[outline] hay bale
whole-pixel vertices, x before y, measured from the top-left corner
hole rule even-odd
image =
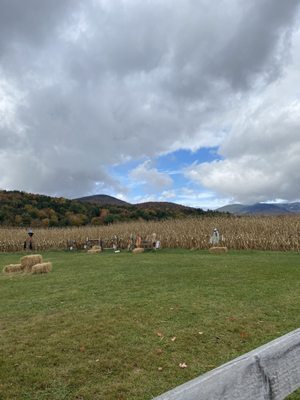
[[[92,250],[100,250],[101,253],[102,249],[100,246],[100,245],[93,245],[91,249]]]
[[[209,250],[210,253],[218,254],[222,253],[226,253],[228,252],[228,248],[226,247],[211,247]]]
[[[86,252],[90,254],[100,253],[103,251],[100,249],[91,249]]]
[[[143,253],[145,249],[140,247],[134,249],[133,248],[132,253],[136,254]]]
[[[22,267],[21,264],[8,264],[10,265],[6,265],[3,270],[4,273],[17,273],[22,271]]]
[[[37,254],[38,255],[30,255],[22,257],[20,260],[22,268],[25,272],[31,272],[33,266],[37,264],[42,263],[42,256]]]
[[[39,263],[32,266],[32,271],[31,269],[32,274],[45,273],[47,273],[51,271],[52,269],[52,263],[50,262],[45,262],[43,263]]]

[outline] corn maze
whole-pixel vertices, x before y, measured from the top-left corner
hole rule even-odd
[[[123,223],[106,226],[90,226],[75,228],[36,228],[34,234],[35,250],[65,249],[67,241],[71,239],[84,244],[87,238],[101,238],[107,241],[116,234],[120,241],[120,247],[126,249],[128,244],[131,233],[141,235],[143,239],[150,240],[154,231],[163,248],[208,249],[211,230],[217,226],[224,238],[223,244],[230,249],[248,249],[265,250],[300,251],[300,216],[252,217],[225,217],[210,217],[169,220],[158,222],[141,222]],[[0,252],[6,252],[21,251],[28,231],[24,228],[0,228]]]

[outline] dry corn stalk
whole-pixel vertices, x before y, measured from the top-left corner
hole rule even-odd
[[[77,228],[35,228],[35,247],[37,251],[56,249],[65,249],[67,240],[72,239],[79,243],[85,243],[87,237],[99,237],[104,240],[109,240],[116,234],[120,241],[118,248],[127,248],[131,234],[141,235],[143,240],[151,240],[152,234],[156,232],[156,239],[161,241],[162,248],[210,249],[209,239],[213,228],[217,227],[226,239],[223,245],[231,249],[246,249],[292,251],[300,251],[300,215],[286,216],[272,216],[268,217],[260,216],[226,217],[228,216],[191,218],[153,222],[135,222],[115,224],[107,226],[88,226]],[[19,228],[1,228],[0,233],[0,251],[7,252],[14,252],[22,250],[26,230]]]

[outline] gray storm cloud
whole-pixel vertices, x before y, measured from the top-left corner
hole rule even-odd
[[[174,7],[174,1],[98,1],[56,0],[45,2],[37,0],[0,0],[0,168],[6,171],[0,182],[0,187],[77,197],[97,190],[123,192],[126,188],[107,173],[108,167],[129,159],[141,159],[181,148],[197,149],[202,146],[220,145],[225,157],[247,157],[248,149],[261,139],[259,126],[253,142],[248,143],[247,126],[237,133],[231,122],[237,112],[240,116],[249,112],[248,99],[259,90],[263,91],[280,80],[291,62],[290,53],[297,17],[298,1],[257,0],[247,4],[238,0],[222,0],[217,7],[210,1],[179,0]],[[224,187],[216,177],[213,185],[195,174],[192,178],[226,195],[239,196],[229,187]],[[283,122],[281,131],[273,134],[272,141],[281,135],[287,125]],[[217,172],[219,164],[215,163],[209,170]],[[239,145],[239,156],[230,155]],[[260,114],[261,127],[268,123]],[[228,136],[224,142],[224,128]],[[233,137],[238,140],[230,145]],[[296,140],[291,132],[291,140]]]

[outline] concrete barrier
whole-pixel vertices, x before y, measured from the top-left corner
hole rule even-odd
[[[275,340],[270,342],[223,365],[168,392],[152,400],[281,400],[293,392],[300,387],[300,328]]]

